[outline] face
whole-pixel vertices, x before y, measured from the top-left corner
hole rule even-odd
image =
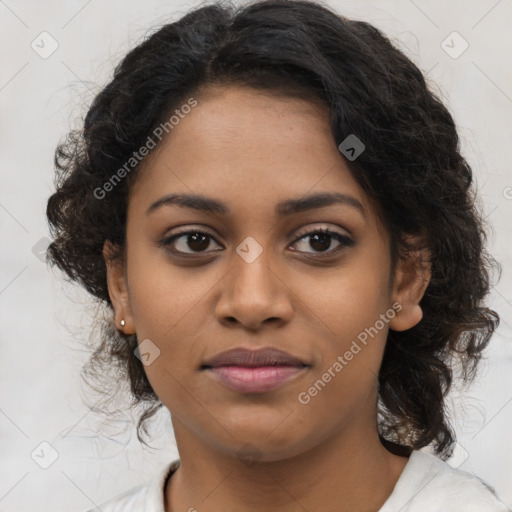
[[[417,305],[425,287],[403,267],[392,280],[389,238],[369,200],[350,173],[330,131],[328,111],[312,104],[234,87],[213,89],[198,99],[198,106],[186,115],[144,163],[130,194],[127,218],[127,256],[123,267],[109,265],[109,288],[118,321],[125,319],[125,333],[135,333],[148,362],[144,367],[153,389],[172,414],[174,424],[201,442],[224,453],[236,455],[248,442],[256,446],[262,460],[274,460],[300,454],[339,434],[376,428],[377,377],[389,328],[400,330],[414,326],[422,317]],[[214,356],[234,348],[278,348],[304,364],[284,367],[272,375],[260,373],[255,385],[253,369],[243,374],[207,370],[201,367]],[[199,196],[205,201],[175,202],[170,195]]]

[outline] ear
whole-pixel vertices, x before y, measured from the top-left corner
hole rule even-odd
[[[420,322],[423,316],[423,311],[419,304],[424,295],[431,278],[431,255],[429,250],[424,246],[422,237],[407,237],[407,242],[412,246],[412,250],[406,256],[401,258],[397,267],[393,284],[392,299],[397,303],[401,305],[401,309],[397,311],[395,317],[391,319],[389,324],[391,329],[397,331],[403,331],[412,328]]]
[[[119,259],[114,258],[115,250],[113,244],[107,240],[104,244],[102,253],[106,263],[107,282],[109,294],[115,313],[115,323],[118,329],[125,334],[130,335],[136,332],[130,305],[128,288],[124,265]],[[121,327],[121,320],[125,320],[125,325]]]

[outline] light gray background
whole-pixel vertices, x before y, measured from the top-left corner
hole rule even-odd
[[[177,19],[199,2],[146,0],[84,1],[0,1],[0,30],[1,36],[0,101],[2,117],[0,144],[1,177],[0,198],[1,253],[0,266],[1,363],[0,426],[0,512],[82,511],[149,479],[162,465],[178,457],[166,409],[158,417],[153,451],[143,450],[138,443],[128,413],[105,425],[102,436],[96,434],[102,420],[83,405],[79,371],[87,355],[82,346],[90,331],[86,294],[64,286],[58,272],[51,273],[31,250],[48,233],[44,213],[47,199],[53,189],[53,152],[58,141],[77,122],[95,93],[106,83],[117,61],[154,26]],[[512,4],[510,0],[453,1],[397,0],[376,1],[334,0],[328,2],[342,14],[371,22],[399,42],[441,94],[454,116],[459,129],[463,152],[473,167],[488,219],[494,228],[489,247],[504,266],[502,277],[489,299],[502,317],[502,325],[494,337],[478,380],[464,397],[452,393],[451,406],[459,441],[453,464],[476,474],[491,484],[508,504],[512,504],[512,350],[510,320],[512,312],[511,252],[512,184],[511,160],[512,120],[511,32]],[[58,42],[58,49],[45,60],[30,47],[45,30]],[[455,30],[470,44],[457,59],[445,52],[441,43]],[[447,41],[453,54],[462,48],[463,41],[452,35]],[[35,463],[49,461],[53,449],[59,458],[46,470]]]

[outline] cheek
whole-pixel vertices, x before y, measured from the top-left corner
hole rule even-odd
[[[350,339],[354,338],[361,332],[373,325],[387,309],[389,304],[389,259],[374,256],[371,251],[361,251],[354,254],[347,263],[328,272],[324,271],[308,279],[301,278],[302,285],[301,296],[307,306],[321,322],[320,326],[325,328],[325,332],[333,334],[341,341],[345,343]]]
[[[315,342],[318,356],[318,364],[310,383],[302,390],[305,394],[303,402],[310,401],[305,410],[332,411],[333,419],[345,416],[341,411],[345,409],[347,414],[375,393],[377,378],[387,337],[391,315],[387,315],[389,306],[389,260],[379,255],[386,254],[373,249],[355,254],[353,259],[324,276],[321,280],[312,281],[305,284],[308,293],[303,295],[306,307],[304,311],[312,311],[311,321],[318,324],[318,336]],[[381,314],[386,318],[383,322]]]
[[[164,345],[171,338],[177,339],[174,334],[186,321],[188,315],[193,314],[195,308],[200,307],[203,299],[207,294],[212,285],[208,272],[197,267],[180,268],[172,264],[163,249],[155,249],[133,246],[128,263],[128,280],[130,284],[130,305],[138,335],[157,340]],[[201,272],[203,277],[199,276]]]
[[[188,375],[197,364],[197,352],[193,349],[195,341],[204,329],[198,319],[206,320],[203,301],[213,283],[203,279],[191,279],[191,273],[176,270],[168,261],[157,261],[149,255],[133,251],[128,264],[128,274],[130,286],[130,306],[136,328],[139,345],[144,342],[158,355],[149,365],[145,365],[144,369],[153,388],[162,401],[169,407],[181,406],[175,403],[184,394],[180,384],[184,385]]]
[[[387,313],[387,283],[388,275],[384,272],[371,272],[368,268],[352,269],[325,281],[324,286],[311,287],[316,292],[308,294],[308,304],[317,314],[321,330],[316,341],[318,359],[318,363],[310,379],[300,390],[296,397],[298,405],[298,414],[307,417],[323,417],[323,428],[327,431],[335,425],[346,420],[362,408],[366,408],[377,397],[377,380],[387,336],[389,324],[380,318]]]

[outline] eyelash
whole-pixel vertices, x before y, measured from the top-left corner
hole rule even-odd
[[[337,248],[329,250],[325,252],[313,253],[306,253],[309,254],[313,254],[315,258],[321,259],[326,258],[331,258],[342,250],[347,247],[351,247],[354,245],[354,241],[348,237],[337,232],[324,228],[318,228],[313,230],[305,232],[299,234],[297,239],[293,243],[292,245],[309,236],[310,237],[317,234],[326,234],[337,240],[341,244]],[[198,234],[203,235],[212,239],[218,243],[210,233],[200,229],[194,229],[176,233],[161,240],[158,244],[159,246],[167,248],[173,244],[178,239],[187,235]],[[170,251],[183,257],[196,257],[193,255],[202,254],[207,254],[207,251],[202,251],[187,253],[173,249],[167,249]]]

